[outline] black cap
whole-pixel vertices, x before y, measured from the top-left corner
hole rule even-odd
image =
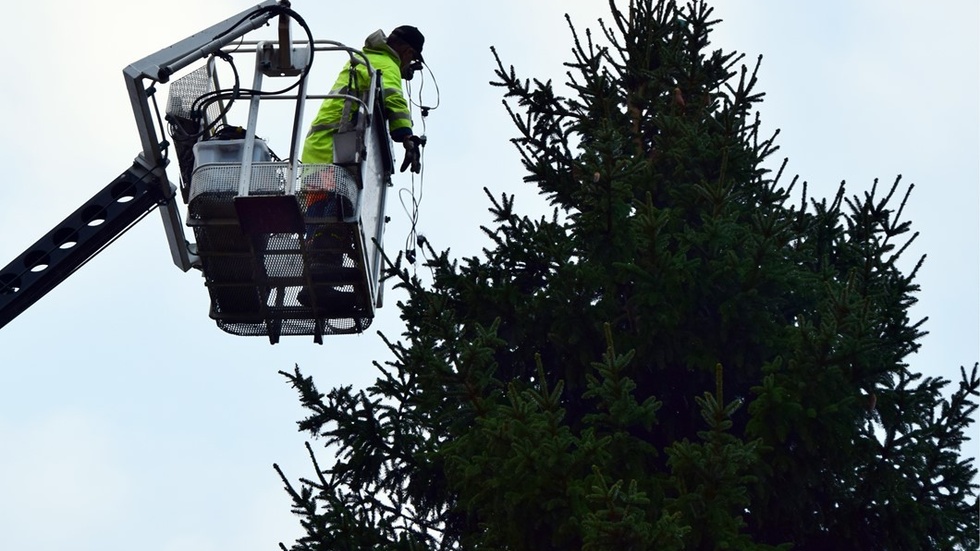
[[[404,25],[396,28],[391,31],[390,36],[402,40],[416,51],[418,60],[423,62],[422,53],[425,38],[416,27]]]

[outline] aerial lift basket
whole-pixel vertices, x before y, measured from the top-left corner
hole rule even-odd
[[[381,302],[380,281],[381,250],[386,192],[392,170],[390,145],[381,115],[380,90],[376,84],[363,97],[349,98],[360,110],[356,127],[335,138],[338,164],[307,164],[278,160],[264,140],[255,136],[254,127],[234,139],[208,139],[207,132],[193,144],[193,168],[182,167],[182,174],[189,173],[189,182],[182,183],[188,208],[187,225],[193,229],[200,265],[211,300],[210,315],[222,330],[240,336],[266,336],[275,344],[281,335],[313,335],[317,343],[325,335],[361,333],[369,326]],[[212,82],[195,71],[171,84],[167,118],[182,115],[181,109],[212,89]],[[206,128],[213,123],[213,112],[200,122]],[[296,101],[305,101],[303,92]]]

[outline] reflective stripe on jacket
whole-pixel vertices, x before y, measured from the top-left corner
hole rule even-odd
[[[403,94],[399,56],[386,43],[386,38],[382,30],[377,30],[366,39],[363,52],[374,70],[381,70],[384,95],[385,116],[388,123],[389,132],[412,127],[409,105]],[[343,123],[345,107],[348,111],[347,121],[350,120],[357,108],[356,104],[340,98],[326,98],[322,103],[305,140],[301,158],[302,163],[333,163],[333,136]],[[330,94],[346,94],[364,98],[370,84],[370,76],[366,66],[355,59],[353,63],[349,62],[345,65],[332,89]]]

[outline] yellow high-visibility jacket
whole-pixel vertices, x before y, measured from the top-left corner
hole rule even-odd
[[[381,70],[384,93],[385,116],[388,123],[389,132],[393,140],[400,141],[412,135],[412,124],[409,105],[403,94],[400,61],[396,52],[387,45],[385,34],[379,29],[366,38],[363,52],[374,70]],[[333,137],[343,123],[346,100],[337,98],[326,98],[322,103],[304,142],[301,159],[302,163],[333,163]],[[340,73],[330,94],[347,94],[363,98],[370,84],[368,68],[356,58],[353,63],[348,62]],[[356,111],[356,105],[347,105],[347,123]]]

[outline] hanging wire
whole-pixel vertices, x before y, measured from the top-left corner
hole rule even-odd
[[[404,248],[407,260],[414,265],[417,254],[417,247],[425,241],[418,234],[418,224],[420,207],[424,189],[426,119],[430,112],[439,106],[440,96],[438,85],[434,75],[428,65],[424,64],[425,68],[431,76],[436,95],[436,103],[433,107],[424,104],[423,97],[426,81],[424,72],[420,71],[421,79],[417,103],[413,97],[413,92],[410,80],[406,82],[406,93],[410,106],[418,109],[421,117],[421,135],[423,142],[420,148],[420,159],[421,167],[416,185],[416,176],[412,172],[410,188],[403,188],[399,190],[399,198],[403,208],[409,220],[410,228],[406,238]]]

